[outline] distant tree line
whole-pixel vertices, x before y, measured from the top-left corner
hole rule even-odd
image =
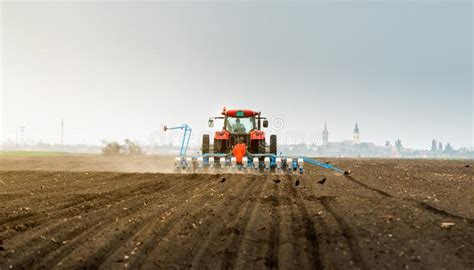
[[[457,151],[450,145],[449,141],[443,148],[443,146],[442,142],[438,142],[434,139],[433,138],[431,145],[431,152],[433,155],[444,154],[451,155],[449,154],[453,154]]]
[[[136,143],[133,142],[128,139],[126,139],[122,145],[116,142],[104,142],[103,141],[104,145],[102,149],[102,153],[109,156],[114,155],[140,155],[142,154],[142,150],[140,146]]]

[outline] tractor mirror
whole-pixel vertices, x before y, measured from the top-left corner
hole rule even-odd
[[[212,128],[213,126],[214,128],[214,120],[213,119],[209,119],[208,124],[208,126]]]
[[[266,120],[263,120],[263,127],[266,128],[268,127],[268,120],[264,119]]]

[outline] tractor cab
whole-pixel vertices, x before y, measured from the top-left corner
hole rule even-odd
[[[223,130],[226,130],[232,133],[243,135],[248,133],[256,128],[255,119],[254,117],[238,117],[226,116],[224,121],[224,125]]]
[[[202,149],[203,153],[226,154],[234,153],[238,149],[244,149],[246,153],[253,154],[262,154],[271,153],[276,154],[276,136],[274,135],[270,136],[270,143],[269,151],[267,151],[267,146],[265,139],[265,132],[261,129],[268,127],[268,120],[264,117],[261,116],[261,112],[250,110],[237,110],[239,109],[227,110],[225,107],[221,113],[222,116],[214,117],[209,118],[209,127],[214,127],[214,122],[217,118],[223,120],[223,124],[222,129],[214,133],[214,142],[213,147],[210,147],[209,138],[207,134],[203,136],[203,144]]]
[[[262,126],[262,121],[264,128],[268,127],[268,121],[266,118],[262,117],[260,112],[249,110],[227,110],[224,108],[221,114],[224,116],[220,117],[211,117],[209,120],[209,127],[214,127],[214,119],[223,119],[224,124],[222,130],[232,133],[239,134],[248,134],[254,130],[261,130]]]

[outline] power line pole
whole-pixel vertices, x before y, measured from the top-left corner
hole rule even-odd
[[[62,118],[61,121],[61,145],[64,145],[64,122]]]
[[[25,141],[25,132],[26,126],[24,125],[20,125],[19,128],[19,143],[22,145],[24,145]]]

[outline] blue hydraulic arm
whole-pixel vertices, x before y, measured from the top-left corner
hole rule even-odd
[[[323,162],[307,157],[299,157],[302,158],[304,162],[317,166],[325,168],[330,169],[339,173],[346,175],[347,173],[346,171],[333,166],[333,165]]]
[[[170,127],[164,126],[164,131],[171,130],[179,129],[184,130],[183,138],[181,144],[180,152],[180,156],[182,157],[186,156],[186,154],[190,139],[192,130],[191,127],[186,124],[185,124],[178,126],[174,127]]]

